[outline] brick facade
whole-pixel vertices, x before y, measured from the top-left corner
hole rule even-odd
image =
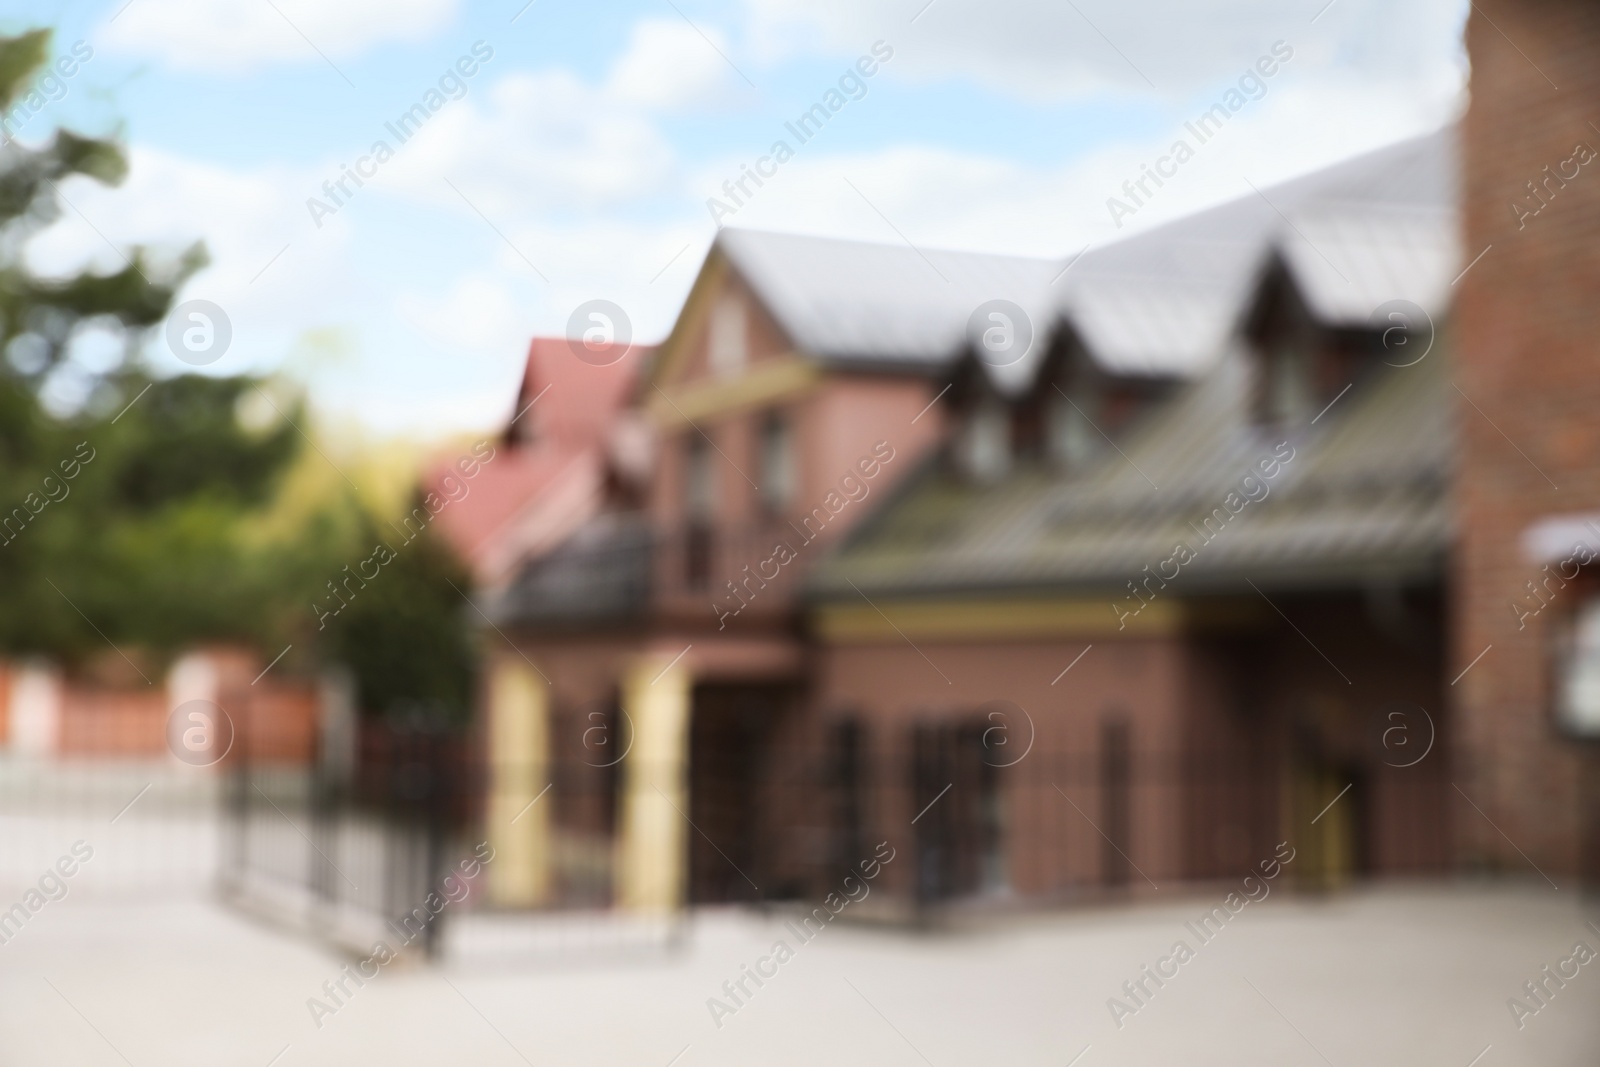
[[[1513,605],[1542,572],[1519,548],[1524,530],[1544,516],[1600,509],[1600,392],[1594,329],[1600,289],[1600,159],[1579,167],[1578,177],[1564,181],[1557,172],[1579,144],[1600,148],[1600,133],[1590,121],[1600,117],[1600,8],[1574,0],[1480,3],[1468,22],[1467,41],[1472,64],[1472,101],[1464,124],[1464,264],[1485,253],[1459,282],[1455,305],[1459,545],[1454,567],[1453,678],[1485,652],[1452,689],[1457,723],[1456,782],[1481,812],[1456,795],[1453,811],[1457,857],[1465,865],[1530,873],[1530,861],[1558,882],[1578,868],[1591,819],[1585,815],[1584,780],[1593,778],[1592,758],[1579,744],[1559,739],[1552,725],[1549,669],[1553,630],[1577,592],[1558,588],[1546,609],[1522,622]]]

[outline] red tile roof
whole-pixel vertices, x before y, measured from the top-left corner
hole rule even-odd
[[[636,346],[619,350],[616,345],[590,348],[580,342],[557,338],[534,338],[531,343],[516,410],[523,411],[536,397],[541,398],[510,431],[520,439],[545,436],[565,444],[581,447],[603,443],[616,416],[630,398],[640,369],[654,352],[653,346]]]
[[[471,568],[479,584],[495,585],[523,559],[553,547],[598,509],[605,488],[610,439],[631,397],[641,369],[653,354],[653,346],[591,348],[559,338],[535,338],[531,343],[512,419],[495,447],[495,454],[471,479],[463,478],[455,456],[441,457],[429,471],[424,484],[442,496],[443,479],[454,473],[467,489],[439,513],[437,521],[442,533]]]

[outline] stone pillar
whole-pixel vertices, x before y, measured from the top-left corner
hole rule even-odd
[[[490,778],[485,836],[494,850],[494,858],[485,868],[491,902],[503,907],[528,907],[549,902],[552,886],[551,798],[545,791],[549,785],[549,759],[548,688],[544,679],[523,658],[510,656],[497,659],[491,667],[488,706],[488,763]]]
[[[60,743],[63,683],[60,673],[46,664],[29,662],[11,675],[9,698],[9,746],[17,753],[35,757],[50,757],[56,755]]]
[[[623,763],[623,803],[616,869],[616,901],[624,910],[647,914],[665,914],[683,907],[686,894],[689,826],[687,776],[692,675],[684,663],[658,656],[646,658],[634,666],[622,683],[622,708],[632,729],[632,744]]]

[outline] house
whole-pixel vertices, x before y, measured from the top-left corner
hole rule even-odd
[[[815,712],[851,723],[852,764],[878,763],[862,777],[882,781],[897,763],[911,765],[912,787],[882,819],[903,824],[940,797],[915,824],[916,897],[934,899],[989,890],[1042,899],[1226,876],[1292,841],[1301,881],[1444,871],[1450,860],[1446,834],[1445,580],[1453,532],[1449,495],[1452,453],[1447,347],[1428,323],[1443,323],[1459,255],[1455,234],[1455,132],[1449,129],[1349,161],[1119,243],[1061,299],[1060,325],[1027,374],[1000,374],[970,351],[957,367],[947,454],[811,575],[812,621],[819,648]],[[1002,441],[987,458],[975,441]]]
[[[493,782],[489,819],[509,857],[497,891],[505,902],[614,901],[636,909],[825,892],[868,843],[890,837],[911,855],[882,883],[892,895],[928,901],[987,891],[1050,899],[1235,872],[1293,837],[1307,881],[1443,870],[1447,864],[1446,575],[1452,536],[1446,311],[1462,255],[1456,235],[1456,131],[1446,128],[1069,259],[1035,260],[724,229],[712,247],[675,327],[632,387],[627,412],[650,428],[644,478],[603,478],[604,498],[560,544],[522,557],[511,578],[479,599],[498,631],[486,701]]]
[[[709,253],[677,323],[634,390],[634,409],[651,426],[652,461],[646,490],[631,500],[623,493],[552,552],[531,559],[504,591],[485,598],[485,611],[516,648],[499,648],[490,670],[490,753],[500,762],[495,780],[525,783],[497,793],[490,810],[514,815],[551,779],[551,802],[530,810],[504,844],[516,856],[542,856],[531,879],[503,889],[506,900],[589,899],[614,883],[616,899],[645,908],[751,893],[736,867],[750,864],[762,838],[760,811],[746,800],[763,775],[759,753],[786,749],[807,720],[802,707],[812,666],[799,593],[805,571],[906,478],[942,439],[941,376],[964,343],[970,307],[996,294],[1041,300],[1056,265],[1047,261],[917,250],[729,230]],[[954,300],[926,284],[941,277],[960,295]],[[687,758],[701,769],[689,782],[680,771]],[[691,834],[684,812],[707,834]]]

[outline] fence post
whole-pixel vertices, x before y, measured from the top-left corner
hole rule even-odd
[[[253,722],[247,702],[234,726],[234,743],[230,758],[225,763],[228,784],[225,792],[228,808],[226,823],[231,829],[228,853],[222,864],[224,871],[221,879],[224,891],[235,896],[242,896],[246,891],[248,879],[250,822],[252,804],[250,795]]]
[[[314,758],[309,769],[309,802],[312,819],[312,847],[308,860],[312,874],[311,887],[323,910],[322,921],[331,923],[336,917],[341,890],[335,855],[338,851],[339,831],[356,763],[356,715],[354,678],[347,669],[335,668],[323,676],[318,693],[318,731]]]

